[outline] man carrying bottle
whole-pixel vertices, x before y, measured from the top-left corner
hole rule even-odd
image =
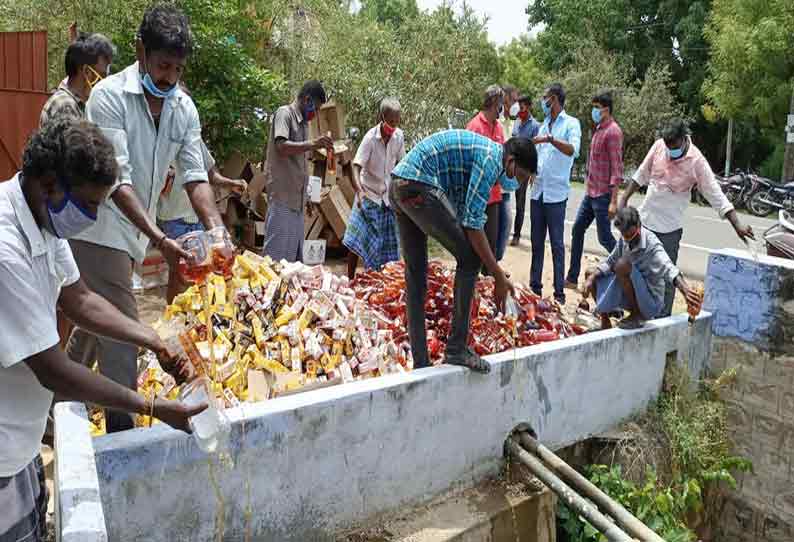
[[[32,135],[23,153],[23,170],[12,179],[0,184],[0,313],[0,453],[0,541],[44,541],[47,498],[43,465],[39,450],[54,392],[76,400],[94,403],[118,411],[151,414],[178,429],[188,431],[188,418],[201,412],[207,405],[189,408],[177,402],[144,397],[68,359],[60,347],[56,319],[56,306],[72,321],[84,329],[129,345],[133,348],[146,347],[157,353],[163,367],[175,371],[172,357],[154,330],[124,315],[102,297],[91,291],[81,277],[66,240],[94,224],[105,200],[118,175],[113,147],[93,124],[71,121],[54,121]]]
[[[418,143],[394,169],[389,198],[395,209],[405,265],[408,330],[415,369],[430,366],[425,325],[425,300],[427,292],[427,240],[430,235],[441,243],[457,260],[454,288],[454,304],[451,332],[446,349],[446,363],[465,366],[475,371],[487,373],[491,367],[467,346],[471,304],[479,269],[484,265],[495,281],[495,295],[497,306],[503,310],[506,296],[514,290],[504,271],[497,262],[483,229],[486,222],[486,208],[493,186],[498,183],[514,188],[518,183],[525,183],[536,170],[537,156],[534,146],[528,139],[512,138],[502,146],[485,137],[466,130],[449,130],[434,134]]]
[[[177,86],[192,48],[192,39],[186,16],[171,4],[158,4],[146,9],[138,34],[136,49],[138,61],[120,72],[101,81],[94,87],[87,105],[87,116],[113,144],[119,168],[118,178],[107,199],[103,199],[96,223],[73,237],[70,243],[76,262],[87,285],[114,305],[129,318],[137,320],[137,304],[132,291],[131,279],[133,262],[143,261],[148,243],[158,248],[171,266],[176,266],[180,257],[186,255],[175,241],[167,236],[156,224],[156,210],[170,164],[176,162],[183,173],[183,186],[197,215],[207,229],[223,225],[217,210],[201,154],[201,129],[198,113],[191,99]],[[131,389],[135,389],[137,373],[137,347],[92,334],[78,327],[69,340],[68,355],[73,360],[90,366],[97,357],[101,374]],[[132,420],[126,413],[110,412],[107,418],[108,432],[132,428]]]
[[[267,147],[267,158],[265,168],[266,183],[265,188],[268,198],[265,236],[263,254],[277,261],[284,260],[291,262],[301,261],[304,236],[304,209],[308,202],[308,174],[306,160],[306,152],[322,148],[333,151],[333,139],[324,135],[312,140],[308,139],[308,125],[315,116],[317,111],[326,101],[326,94],[321,82],[314,80],[307,81],[293,102],[276,110],[271,124]]]

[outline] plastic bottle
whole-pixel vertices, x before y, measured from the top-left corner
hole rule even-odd
[[[699,298],[697,305],[689,305],[687,308],[689,315],[688,320],[691,325],[695,320],[701,310],[704,297],[704,286],[698,285],[693,287],[693,289]]]
[[[179,396],[179,400],[190,406],[206,403],[209,407],[199,414],[190,418],[189,422],[199,448],[209,454],[215,453],[225,447],[230,433],[230,423],[224,412],[218,408],[215,398],[208,391],[211,387],[208,377],[200,377],[182,388]]]

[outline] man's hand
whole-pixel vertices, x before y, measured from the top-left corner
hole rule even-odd
[[[247,190],[248,184],[245,180],[241,179],[234,180],[230,180],[228,187],[232,192],[237,194],[241,194]]]
[[[597,273],[594,273],[587,278],[583,286],[582,293],[584,297],[587,297],[595,294],[595,282],[597,277]]]
[[[314,139],[311,143],[313,148],[316,149],[324,148],[327,150],[333,150],[333,139],[327,136],[323,135]]]
[[[515,291],[514,287],[508,278],[506,274],[502,272],[497,274],[495,277],[494,296],[498,311],[504,313],[505,309],[505,301],[508,294],[515,297]]]
[[[175,269],[180,259],[190,259],[190,254],[183,250],[177,242],[173,239],[165,238],[160,243],[158,248],[168,263],[171,267]]]
[[[192,380],[195,375],[195,369],[189,359],[188,359],[178,351],[174,349],[169,349],[166,344],[160,341],[158,347],[153,350],[157,357],[162,369],[171,375],[176,381],[179,386],[187,381]]]
[[[614,219],[618,210],[618,203],[615,201],[611,201],[608,208],[608,216],[610,220]]]
[[[735,231],[737,235],[741,240],[745,242],[749,239],[755,240],[755,236],[751,226],[749,225],[744,225],[740,223],[734,227]]]
[[[686,283],[682,281],[679,285],[679,289],[684,296],[687,303],[687,308],[694,308],[698,307],[702,302],[702,300],[696,291],[692,288]]]
[[[207,408],[208,404],[203,404],[190,407],[180,402],[161,399],[155,399],[153,416],[174,428],[188,433],[192,433],[188,423],[189,418],[202,412]]]

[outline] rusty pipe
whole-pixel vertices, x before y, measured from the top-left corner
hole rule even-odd
[[[662,538],[644,524],[621,505],[611,498],[565,462],[550,450],[544,446],[526,432],[517,433],[520,444],[527,450],[535,454],[554,471],[568,481],[586,497],[591,500],[602,510],[617,521],[620,526],[632,536],[644,542],[666,542]]]
[[[596,507],[579,495],[547,468],[543,465],[541,461],[523,448],[515,437],[511,436],[506,440],[506,447],[512,456],[523,463],[536,476],[562,499],[567,506],[586,519],[611,542],[631,542],[635,540],[607,517],[600,513]]]

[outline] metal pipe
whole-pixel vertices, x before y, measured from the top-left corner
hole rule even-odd
[[[526,432],[518,433],[520,444],[527,450],[535,454],[546,464],[568,481],[586,497],[591,500],[602,510],[617,521],[620,526],[632,536],[646,542],[666,542],[662,538],[644,524],[621,505],[611,498],[551,451]]]
[[[567,506],[586,519],[611,542],[631,542],[635,540],[627,534],[617,525],[608,518],[599,512],[597,508],[574,491],[541,463],[541,461],[524,449],[515,438],[511,436],[506,440],[506,448],[512,456],[522,462],[536,476],[561,498]]]

